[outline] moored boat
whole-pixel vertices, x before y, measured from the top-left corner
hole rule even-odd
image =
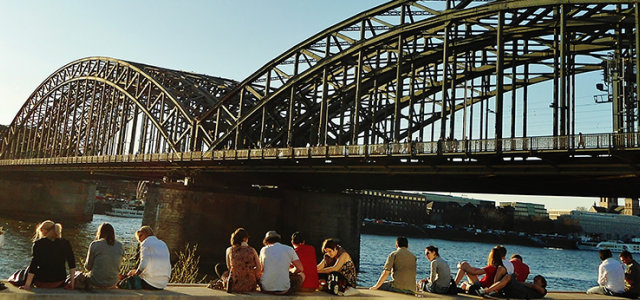
[[[598,243],[596,247],[598,248],[598,250],[608,249],[613,252],[621,252],[626,250],[632,253],[640,253],[640,243],[625,243],[621,241],[613,240],[611,241],[605,241]]]
[[[143,218],[144,212],[144,206],[133,206],[123,205],[123,206],[119,208],[113,207],[112,209],[105,212],[107,215],[119,217],[134,218]]]

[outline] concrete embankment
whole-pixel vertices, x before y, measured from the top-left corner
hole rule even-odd
[[[0,300],[64,300],[68,299],[81,300],[132,300],[136,299],[143,300],[168,299],[176,300],[189,299],[232,299],[236,300],[255,299],[287,299],[291,300],[300,299],[308,300],[319,299],[340,299],[344,297],[335,296],[324,292],[302,293],[292,296],[277,296],[258,293],[238,294],[229,294],[225,292],[209,289],[204,285],[171,285],[163,291],[137,291],[114,289],[98,289],[90,291],[70,291],[62,289],[39,289],[35,288],[30,291],[24,291],[7,284],[9,288],[0,292]],[[426,293],[414,296],[381,291],[371,291],[367,289],[359,289],[359,294],[346,299],[414,299],[418,297],[436,299],[484,299],[480,297],[461,294],[456,296],[441,295]],[[615,297],[596,295],[587,295],[583,293],[554,292],[548,294],[545,299],[569,300],[574,299],[625,299]]]

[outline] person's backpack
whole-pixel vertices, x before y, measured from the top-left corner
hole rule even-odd
[[[446,293],[446,294],[453,295],[457,295],[458,291],[457,285],[453,279],[451,279],[450,285]]]
[[[327,280],[327,286],[328,292],[332,294],[337,295],[343,294],[346,290],[348,286],[347,280],[346,279],[343,275],[338,272],[333,272],[328,275]]]

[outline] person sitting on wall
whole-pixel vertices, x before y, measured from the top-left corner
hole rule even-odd
[[[40,288],[59,288],[65,286],[66,272],[65,263],[69,268],[69,273],[70,277],[69,288],[74,289],[75,260],[71,245],[68,240],[62,238],[62,225],[49,220],[46,220],[39,224],[36,230],[34,237],[32,252],[33,257],[28,268],[28,273],[26,281],[24,285],[20,287],[21,289],[30,290],[32,284]]]
[[[625,290],[622,295],[623,297],[636,299],[640,294],[640,267],[637,262],[633,259],[632,255],[629,251],[625,250],[619,254],[620,260],[626,265],[625,274]]]
[[[395,246],[396,250],[390,253],[387,258],[382,272],[376,284],[369,289],[375,290],[378,289],[382,290],[409,294],[413,294],[415,291],[416,269],[416,263],[417,259],[415,255],[408,250],[408,238],[401,236],[396,239]],[[391,272],[393,280],[385,282]]]
[[[124,248],[122,244],[115,239],[115,232],[113,226],[105,222],[100,225],[96,234],[96,239],[90,244],[86,258],[85,264],[85,268],[88,272],[78,274],[76,278],[76,288],[83,288],[88,289],[92,287],[104,288],[113,287],[118,280],[122,258],[124,254]]]
[[[460,287],[461,289],[470,294],[475,294],[480,288],[484,287],[486,288],[492,285],[495,281],[496,274],[500,269],[502,274],[507,272],[503,265],[500,251],[498,247],[494,247],[490,252],[487,259],[487,266],[483,268],[478,268],[472,267],[467,261],[458,262],[457,267],[458,269],[455,280],[455,284],[458,285],[466,275],[469,281],[468,283],[463,283]],[[478,275],[485,275],[480,279],[478,279]]]
[[[624,283],[625,279],[624,272],[624,268],[618,260],[612,258],[612,253],[608,248],[603,250],[599,250],[599,256],[602,261],[598,269],[598,285],[587,290],[586,294],[600,294],[614,296],[619,296],[625,291],[625,287]]]
[[[449,293],[452,284],[450,268],[447,262],[439,256],[438,249],[434,246],[431,245],[425,248],[425,257],[431,262],[430,269],[430,275],[428,279],[423,280],[424,284],[423,290],[431,293],[444,294]]]
[[[299,290],[304,279],[304,268],[298,256],[293,248],[280,243],[281,237],[276,231],[268,231],[263,241],[264,247],[261,249],[259,257],[262,270],[262,275],[260,281],[261,291],[278,295],[291,294]],[[292,264],[294,267],[290,273],[289,268]]]
[[[314,246],[306,244],[306,238],[304,234],[300,232],[295,232],[291,237],[291,243],[303,266],[304,281],[302,283],[300,290],[304,292],[311,292],[316,290],[319,286],[319,282],[316,264],[316,254]]]
[[[136,231],[135,235],[140,244],[140,262],[136,270],[131,270],[127,276],[140,276],[142,289],[155,290],[161,290],[167,287],[171,274],[170,254],[167,245],[155,236],[153,230],[148,226],[143,226]]]
[[[521,282],[525,282],[530,272],[529,266],[527,264],[523,263],[522,258],[519,254],[512,254],[510,262],[513,264],[514,268],[514,274],[516,278],[516,280]]]
[[[547,285],[546,279],[540,275],[535,276],[532,283],[524,283],[517,280],[514,275],[507,274],[488,288],[482,288],[478,290],[477,294],[484,297],[488,295],[496,295],[500,293],[508,299],[514,298],[521,299],[534,299],[543,298],[547,293],[546,287]]]
[[[231,246],[227,248],[225,255],[226,259],[226,272],[220,273],[220,267],[216,265],[216,271],[223,280],[220,288],[232,293],[237,292],[255,292],[260,278],[261,267],[259,258],[255,249],[248,245],[249,236],[247,232],[244,228],[237,228],[232,234],[230,240]]]
[[[322,250],[324,254],[323,259],[317,266],[320,279],[320,285],[325,289],[333,293],[342,293],[346,295],[353,295],[357,293],[355,288],[357,283],[357,274],[355,265],[347,251],[333,239],[326,239],[322,245]],[[329,286],[336,281],[338,283],[335,287]],[[339,290],[338,291],[334,291],[334,287]]]

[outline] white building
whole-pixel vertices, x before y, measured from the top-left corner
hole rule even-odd
[[[640,236],[640,217],[636,216],[607,213],[599,213],[583,211],[577,211],[573,210],[569,215],[561,216],[561,218],[569,218],[578,223],[582,228],[585,234],[590,235],[595,235],[599,236],[601,240],[620,239],[631,239],[631,238]]]

